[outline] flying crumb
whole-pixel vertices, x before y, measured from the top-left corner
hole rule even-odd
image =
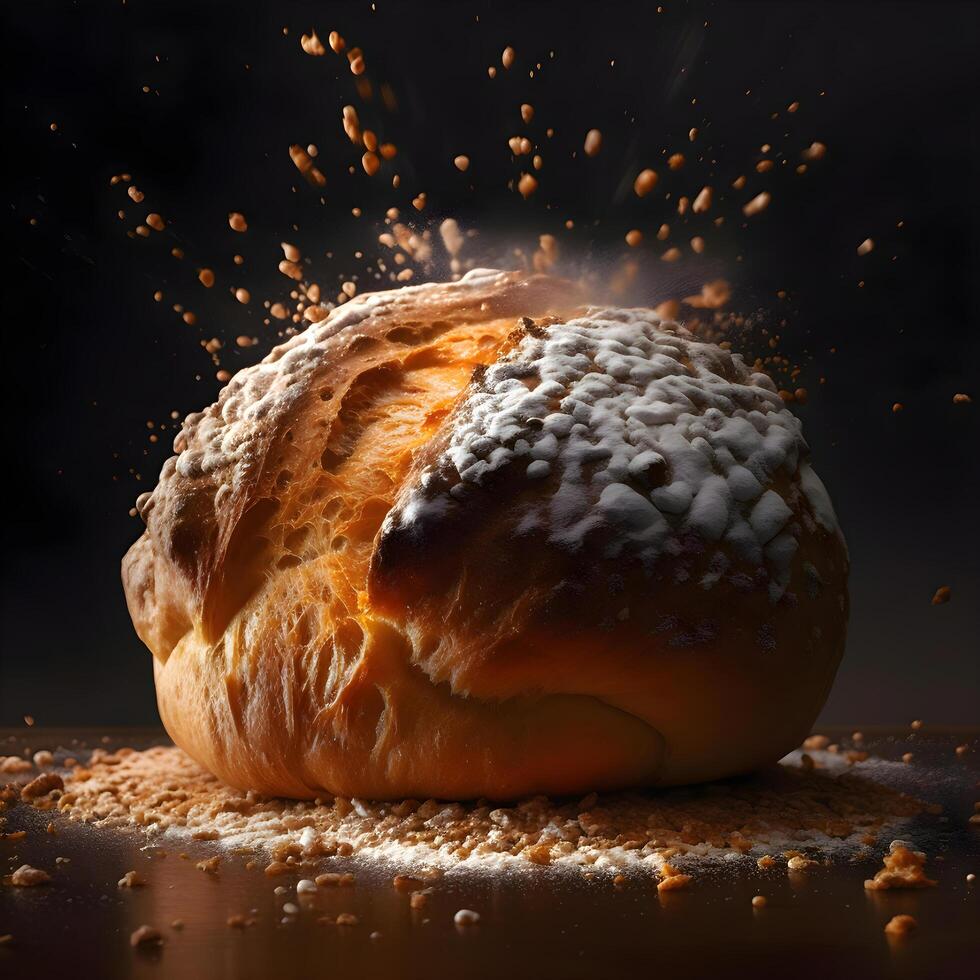
[[[146,879],[135,870],[130,870],[124,874],[122,878],[117,883],[117,887],[121,889],[130,889],[147,885]]]
[[[751,903],[754,908],[763,908],[767,905],[767,900],[765,896],[761,895],[757,895],[752,898]]]
[[[643,235],[641,231],[636,229],[632,229],[626,233],[625,238],[626,243],[631,247],[635,247],[641,243],[643,239]]]
[[[425,208],[427,199],[425,192],[421,192],[411,201],[417,211],[421,211]]]
[[[681,253],[680,249],[676,247],[672,247],[666,251],[661,256],[661,260],[667,262],[675,262],[681,258]]]
[[[712,188],[705,185],[695,198],[691,206],[694,213],[704,213],[710,209],[712,201]]]
[[[703,285],[700,294],[684,298],[683,302],[692,308],[711,309],[719,309],[727,303],[731,296],[730,284],[725,279],[716,279]]]
[[[697,139],[698,133],[698,129],[692,127],[689,131],[689,141],[693,142]]]
[[[955,393],[952,400],[954,404],[972,404],[972,399],[970,395],[963,393]]]
[[[298,170],[311,185],[323,188],[326,184],[326,179],[322,172],[316,167],[310,153],[299,144],[294,144],[289,146],[289,154],[292,161]]]
[[[199,270],[198,277],[200,282],[207,288],[213,287],[215,280],[214,272],[208,268],[203,268]]]
[[[634,191],[637,196],[642,198],[652,191],[656,185],[658,180],[658,175],[654,170],[647,168],[640,172],[637,176],[634,182]]]
[[[336,31],[331,31],[328,37],[328,41],[329,45],[334,52],[340,54],[346,46],[345,39]]]
[[[857,254],[860,256],[864,256],[870,253],[874,248],[874,241],[870,238],[866,238],[857,248]]]
[[[307,54],[313,56],[321,56],[325,55],[326,50],[315,31],[309,35],[303,34],[300,40],[302,50]]]
[[[697,254],[703,254],[705,247],[705,241],[701,236],[697,236],[691,239],[690,244],[692,251]]]
[[[532,120],[534,115],[534,110],[533,106],[527,103],[523,103],[520,108],[522,119],[525,124],[529,124]]]
[[[931,601],[932,605],[939,605],[944,604],[950,601],[952,594],[951,586],[945,585],[938,588],[934,594]]]
[[[467,909],[459,909],[454,916],[454,924],[457,926],[466,927],[478,924],[480,920],[480,914],[474,911]]]
[[[358,77],[366,71],[366,64],[361,49],[357,48],[352,48],[347,55],[351,73]]]
[[[238,302],[244,305],[250,302],[251,298],[249,290],[240,287],[235,289],[234,294]]]
[[[152,213],[146,216],[146,224],[153,229],[157,231],[162,231],[166,225],[160,214]]]
[[[590,129],[585,136],[583,149],[586,155],[590,157],[595,157],[600,151],[602,147],[602,133],[597,129]]]
[[[520,177],[517,187],[520,194],[526,199],[534,193],[538,186],[538,182],[534,176],[525,172]]]
[[[917,921],[913,916],[906,914],[900,914],[891,918],[885,926],[883,931],[888,935],[894,937],[904,937],[914,930],[918,925]]]
[[[466,172],[468,170],[470,163],[469,157],[465,155],[459,155],[454,158],[454,164],[457,169],[462,172]]]
[[[771,200],[771,195],[767,192],[761,192],[743,207],[743,212],[747,217],[751,217],[761,213],[767,208]]]
[[[680,153],[675,153],[668,157],[667,163],[670,170],[679,170],[685,165],[685,156]]]
[[[826,145],[820,142],[814,141],[809,147],[802,152],[803,158],[809,161],[814,161],[822,159],[825,155],[827,151]]]
[[[514,63],[515,59],[515,51],[513,47],[508,46],[503,51],[501,57],[501,63],[505,69],[510,69]]]
[[[231,229],[237,232],[244,233],[248,228],[247,222],[243,214],[236,212],[230,212],[228,218],[228,222]]]
[[[896,401],[892,406],[892,412],[896,414],[904,410],[904,404]]]

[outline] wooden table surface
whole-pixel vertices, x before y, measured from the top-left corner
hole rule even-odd
[[[0,841],[0,875],[26,863],[57,870],[52,885],[33,889],[0,885],[0,934],[13,937],[0,946],[0,976],[14,978],[264,978],[375,977],[462,978],[727,977],[850,978],[903,977],[955,978],[980,976],[980,886],[966,883],[967,873],[980,873],[980,827],[968,823],[980,794],[980,742],[977,731],[941,732],[927,728],[918,733],[866,732],[864,747],[877,757],[893,760],[914,749],[915,765],[871,770],[876,778],[943,807],[943,815],[922,815],[903,833],[930,855],[927,870],[939,887],[915,891],[867,892],[862,882],[880,867],[880,861],[837,862],[808,874],[717,869],[698,876],[693,888],[659,896],[652,878],[634,875],[620,888],[555,869],[531,867],[520,873],[442,879],[421,915],[391,886],[391,870],[350,860],[356,886],[320,890],[292,922],[283,925],[282,903],[295,900],[295,875],[272,879],[245,867],[246,856],[226,856],[219,875],[205,875],[175,855],[179,849],[206,858],[216,846],[203,841],[173,845],[138,833],[81,825],[56,814],[57,835],[42,832],[52,816],[20,804],[9,809],[4,831],[28,830],[27,838]],[[86,747],[148,746],[166,741],[160,732],[113,730],[106,744],[102,733],[21,728],[0,730],[0,755],[62,746],[84,760]],[[168,940],[160,950],[131,949],[129,934],[144,922],[159,926]],[[882,926],[899,912],[914,915],[919,927],[903,941],[889,941]],[[354,912],[360,925],[345,929],[316,924],[316,916]],[[144,889],[117,889],[116,880],[133,867],[152,880]],[[480,910],[481,924],[463,931],[453,926],[453,914],[461,907]],[[257,923],[244,931],[228,927],[228,916],[253,910]],[[751,897],[762,892],[769,898],[764,910],[752,910]],[[289,885],[291,894],[275,896],[276,885]],[[180,932],[169,927],[177,917],[186,923]],[[960,757],[953,748],[966,743],[970,750]],[[171,856],[154,857],[163,842]]]

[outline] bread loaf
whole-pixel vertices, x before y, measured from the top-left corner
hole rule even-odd
[[[750,372],[740,358],[645,310],[590,307],[579,286],[546,277],[476,269],[455,283],[425,285],[360,296],[233,377],[214,406],[188,417],[154,491],[137,501],[147,529],[123,560],[123,580],[133,623],[153,655],[160,713],[174,741],[225,781],[237,787],[301,798],[331,793],[368,798],[506,798],[692,782],[738,774],[774,761],[803,738],[825,699],[845,644],[848,558],[827,492],[811,468],[799,421],[785,408],[768,377]]]

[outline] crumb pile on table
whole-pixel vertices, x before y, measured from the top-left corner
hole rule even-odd
[[[817,750],[791,756],[780,765],[751,778],[660,792],[629,792],[562,801],[539,796],[512,804],[407,800],[381,803],[338,797],[307,802],[268,798],[227,787],[176,747],[94,751],[86,764],[64,769],[64,789],[54,787],[46,796],[23,794],[24,801],[43,809],[59,810],[73,820],[162,837],[215,841],[223,849],[257,854],[270,876],[328,858],[354,856],[409,867],[476,870],[549,865],[594,872],[647,869],[662,879],[685,878],[711,862],[766,866],[785,861],[791,871],[805,870],[831,858],[863,858],[927,805],[868,777],[833,753]],[[688,881],[674,881],[668,888],[682,887]]]

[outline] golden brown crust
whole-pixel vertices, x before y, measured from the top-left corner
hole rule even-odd
[[[457,284],[424,286],[359,298],[235,377],[213,407],[188,419],[155,491],[138,502],[148,529],[123,560],[123,579],[132,619],[154,656],[160,713],[175,742],[232,785],[285,795],[497,797],[680,782],[733,774],[770,762],[802,738],[823,702],[844,646],[847,557],[824,500],[796,456],[806,450],[792,418],[739,362],[640,311],[605,311],[561,327],[584,304],[572,285],[540,276],[477,272]],[[763,480],[751,501],[729,503],[728,527],[756,528],[761,545],[734,534],[713,536],[711,521],[664,504],[655,538],[635,525],[636,495],[656,497],[658,485],[691,483],[689,449],[612,480],[619,439],[634,456],[677,375],[685,387],[677,399],[731,442],[732,452]],[[484,414],[518,378],[531,395],[553,367],[556,344],[613,386],[590,413],[574,385],[552,399],[554,418],[573,411],[585,438],[612,447],[598,466],[569,454],[538,470],[528,469],[528,444],[542,432],[500,435],[501,417]],[[745,460],[726,403],[757,427],[766,447]],[[588,512],[577,524],[541,518],[542,507],[563,497]],[[719,456],[702,477],[706,502],[729,463]],[[764,487],[783,502],[771,534],[771,508],[752,508]],[[648,358],[667,382],[636,380]]]

